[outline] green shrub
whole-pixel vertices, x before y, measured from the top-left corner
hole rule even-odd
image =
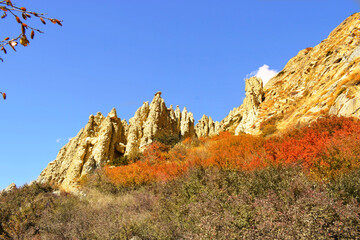
[[[319,183],[310,181],[298,167],[271,167],[251,173],[247,172],[223,171],[215,169],[204,169],[200,168],[191,172],[186,176],[163,186],[159,191],[158,212],[157,217],[153,223],[155,229],[153,233],[156,239],[330,239],[356,238],[360,232],[358,225],[360,222],[358,205],[350,201],[346,206],[335,199],[331,198],[325,188]]]
[[[129,160],[127,156],[121,156],[119,157],[118,157],[109,162],[108,161],[108,165],[117,167],[118,166],[128,165],[129,164]]]
[[[179,136],[177,135],[162,134],[158,136],[153,139],[154,141],[162,143],[166,145],[168,145],[172,147],[177,144],[180,140]]]
[[[82,187],[85,191],[92,189],[95,189],[100,192],[104,194],[110,194],[115,195],[122,191],[114,184],[110,181],[102,169],[97,169],[94,173],[83,178],[82,178],[80,182]]]
[[[340,200],[347,202],[352,202],[350,201],[356,200],[359,204],[360,202],[360,171],[359,169],[346,174],[344,174],[328,183],[328,187],[331,194],[333,196],[337,199]]]
[[[35,183],[31,185],[27,185],[11,191],[0,196],[0,239],[32,239],[40,234],[40,226],[39,222],[43,214],[48,211],[53,207],[53,202],[56,197],[52,192],[53,191],[52,186]]]
[[[17,189],[0,197],[0,239],[130,239],[135,236],[145,239],[357,239],[360,233],[359,184],[360,176],[359,171],[352,172],[348,175],[344,175],[326,184],[311,180],[301,170],[299,166],[271,166],[260,170],[248,171],[235,171],[223,170],[213,167],[191,169],[186,175],[166,183],[159,183],[135,189],[119,189],[110,184],[102,172],[98,171],[83,182],[85,194],[79,196],[68,194],[54,195],[50,186],[36,184]]]

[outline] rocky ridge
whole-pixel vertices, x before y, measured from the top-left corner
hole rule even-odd
[[[2,190],[0,190],[0,196],[5,193],[8,193],[16,189],[17,187],[15,183],[11,183],[11,184]]]
[[[185,108],[181,112],[178,105],[174,111],[172,106],[167,108],[164,101],[161,97],[161,91],[155,94],[151,103],[145,102],[136,112],[133,118],[129,119],[129,124],[125,121],[117,117],[115,108],[105,118],[101,113],[97,113],[95,116],[91,115],[88,122],[85,127],[60,150],[55,160],[49,163],[47,167],[43,170],[37,180],[39,183],[51,183],[65,190],[74,191],[78,188],[79,179],[95,170],[97,168],[103,166],[108,162],[125,155],[135,154],[144,150],[145,147],[154,141],[157,137],[170,136],[174,136],[180,139],[196,136],[194,122],[193,114]]]
[[[230,112],[228,116],[223,119],[220,124],[222,131],[229,131],[237,135],[241,132],[248,132],[247,130],[251,128],[258,115],[259,108],[262,103],[264,99],[263,83],[261,79],[256,77],[252,77],[245,80],[245,90],[246,94],[242,105],[237,108],[235,108]]]
[[[129,120],[126,149],[125,154],[127,155],[135,151],[141,151],[152,142],[154,138],[161,136],[167,136],[172,135],[181,138],[191,137],[195,135],[193,114],[185,108],[181,112],[178,105],[174,111],[172,104],[168,109],[165,103],[161,96],[161,92],[156,93],[154,98],[150,105],[148,102],[144,102],[142,106],[137,110],[134,117]]]
[[[283,70],[274,77],[264,87],[261,78],[254,77],[247,79],[245,83],[245,89],[246,95],[241,106],[234,109],[219,123],[204,115],[195,126],[193,114],[185,108],[181,112],[178,105],[174,110],[173,106],[167,107],[161,96],[161,92],[156,93],[151,103],[145,101],[129,121],[118,119],[115,108],[105,117],[100,113],[94,116],[91,115],[87,124],[70,142],[61,149],[56,159],[45,168],[38,178],[37,182],[48,182],[59,185],[63,189],[72,191],[77,189],[79,179],[96,169],[119,157],[143,151],[154,139],[164,136],[174,136],[180,139],[191,137],[205,137],[217,134],[221,131],[228,131],[234,133],[267,134],[293,126],[306,124],[326,114],[360,117],[360,13],[356,13],[348,18],[330,34],[328,38],[313,48],[308,48],[301,51],[287,63]]]
[[[38,178],[37,181],[41,183],[47,182],[58,185],[67,190],[71,190],[77,186],[79,178],[91,172],[98,167],[104,165],[107,161],[111,160],[124,153],[125,149],[124,148],[127,140],[125,134],[127,126],[123,124],[121,120],[117,117],[115,108],[105,118],[101,113],[97,113],[95,116],[91,115],[88,122],[84,128],[80,130],[76,137],[72,138],[59,152],[55,160],[49,163],[47,167],[42,172]]]
[[[243,105],[231,111],[227,117],[221,122],[222,130],[231,131],[236,134],[242,132],[254,134],[259,134],[265,131],[268,124],[280,130],[290,127],[308,123],[323,115],[329,114],[341,116],[349,116],[360,117],[360,29],[360,13],[355,13],[347,19],[331,32],[329,37],[313,48],[308,48],[301,51],[287,63],[285,67],[263,87],[258,80],[247,79],[246,96]]]

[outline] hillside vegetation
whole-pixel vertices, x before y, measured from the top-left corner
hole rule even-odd
[[[307,126],[296,128],[283,133],[271,136],[254,136],[246,134],[235,136],[225,132],[210,138],[189,138],[175,144],[173,136],[163,137],[149,146],[142,154],[130,157],[119,157],[85,178],[81,179],[82,193],[77,196],[63,192],[57,192],[49,185],[34,184],[16,189],[0,196],[0,239],[130,239],[135,236],[142,239],[356,239],[360,234],[360,169],[360,121],[354,118],[336,117],[326,117],[318,120]]]

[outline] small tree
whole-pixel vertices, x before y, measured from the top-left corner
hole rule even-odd
[[[0,42],[0,51],[7,55],[7,48],[9,47],[16,51],[16,47],[18,46],[18,43],[25,47],[29,45],[30,39],[34,39],[35,32],[43,33],[41,30],[36,28],[29,24],[27,20],[31,18],[39,19],[45,25],[47,21],[62,26],[62,21],[58,20],[59,19],[51,18],[47,17],[45,13],[40,13],[32,11],[27,10],[27,8],[23,7],[19,7],[14,4],[11,0],[0,0],[0,11],[1,19],[4,19],[8,17],[14,17],[14,21],[16,21],[19,25],[19,29],[20,33],[13,37],[7,36],[2,40]],[[0,93],[5,100],[6,98],[6,94],[1,92]],[[3,61],[3,59],[0,55],[0,61]]]

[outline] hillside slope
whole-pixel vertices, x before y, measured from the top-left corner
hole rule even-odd
[[[254,77],[247,79],[245,88],[246,96],[242,105],[234,109],[219,123],[204,115],[195,126],[192,112],[188,112],[186,108],[181,112],[178,105],[174,111],[172,105],[168,108],[161,96],[161,92],[156,93],[151,103],[145,102],[136,112],[133,118],[127,122],[118,118],[114,108],[106,118],[100,112],[95,116],[91,115],[88,124],[81,130],[77,136],[61,149],[56,159],[47,166],[40,175],[37,181],[43,183],[53,183],[67,190],[76,189],[80,178],[116,159],[121,157],[135,155],[142,151],[154,141],[160,138],[169,138],[176,141],[190,137],[205,137],[217,134],[222,131],[228,131],[237,135],[243,132],[247,133],[268,135],[278,130],[286,129],[292,126],[307,124],[317,119],[323,115],[352,116],[360,118],[360,110],[360,12],[349,17],[330,34],[328,38],[313,48],[308,48],[301,51],[287,63],[284,69],[273,78],[264,86],[260,78]]]
[[[259,134],[268,123],[279,129],[284,129],[298,124],[310,122],[325,114],[360,117],[360,110],[360,85],[360,13],[356,13],[348,18],[330,33],[329,37],[313,48],[308,48],[301,51],[287,63],[283,70],[274,77],[263,87],[259,80],[247,79],[246,97],[243,104],[239,107],[234,109],[221,123],[222,129],[234,132],[236,134],[243,132],[255,134]]]

